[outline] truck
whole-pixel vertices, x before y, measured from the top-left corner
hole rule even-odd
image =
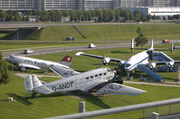
[[[161,43],[171,43],[166,39],[165,39],[161,41],[163,42]]]

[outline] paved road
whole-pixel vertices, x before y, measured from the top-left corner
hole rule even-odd
[[[120,23],[114,22],[102,23],[100,22],[96,23],[92,22],[84,23],[75,23],[77,22],[68,23],[70,22],[66,23],[58,23],[54,22],[48,23],[39,22],[41,23],[35,22],[0,22],[0,28],[22,28],[35,27],[39,27],[54,26],[65,26],[80,25],[176,25],[173,23],[157,23],[159,22],[153,23],[146,23],[140,24],[129,22],[118,22]]]
[[[4,58],[8,57],[12,54],[18,55],[19,52],[19,54],[21,56],[26,56],[37,55],[44,54],[55,53],[62,52],[67,51],[65,52],[76,51],[80,51],[87,50],[98,49],[113,48],[127,47],[131,47],[130,46],[131,43],[126,43],[122,42],[118,44],[108,44],[104,43],[104,45],[97,45],[97,48],[89,48],[86,46],[80,46],[66,47],[62,47],[62,46],[54,48],[44,47],[44,49],[40,49],[34,50],[34,54],[27,54],[29,55],[23,54],[23,51],[18,51],[18,54],[17,51],[17,49],[14,49],[12,52],[8,51],[9,52],[3,51],[5,52],[1,51]],[[153,44],[156,45],[162,45],[164,44],[159,41],[157,41]],[[175,44],[176,43],[180,43],[180,40],[173,40]],[[148,45],[152,44],[150,43],[146,44]]]

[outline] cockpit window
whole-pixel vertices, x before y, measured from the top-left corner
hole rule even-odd
[[[12,56],[9,57],[12,59],[14,59],[14,57]]]
[[[129,67],[130,65],[131,64],[126,64],[126,67]]]

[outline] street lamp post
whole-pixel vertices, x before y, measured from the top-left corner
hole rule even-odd
[[[17,56],[19,54],[18,51],[18,27],[17,30]]]
[[[106,26],[104,26],[105,28],[105,49],[106,47]]]
[[[64,27],[65,33],[65,40],[64,49],[64,53],[66,49],[66,27]]]
[[[92,69],[92,63],[94,60],[93,58],[91,61],[91,71]]]

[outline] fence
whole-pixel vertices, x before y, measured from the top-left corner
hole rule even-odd
[[[55,117],[47,118],[48,119],[78,119],[94,117],[99,116],[107,115],[112,114],[125,112],[137,110],[143,109],[143,119],[151,118],[152,111],[153,112],[159,112],[161,117],[166,116],[178,114],[180,113],[180,107],[179,109],[180,104],[180,98],[176,98],[178,99],[173,99],[161,101],[146,103],[134,105],[126,106],[122,107],[112,108],[100,110],[92,111],[88,112],[80,113],[67,115]],[[85,108],[85,106],[84,105],[83,107],[81,102],[81,104],[82,105],[78,107]],[[84,109],[80,109],[78,110],[82,110]],[[177,104],[178,102],[179,104]]]

